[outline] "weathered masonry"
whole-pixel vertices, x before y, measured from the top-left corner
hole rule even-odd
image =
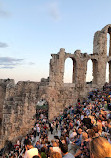
[[[36,120],[32,119],[35,114],[36,110],[36,105],[38,101],[42,98],[48,101],[49,107],[49,120],[53,119],[53,117],[58,115],[64,108],[70,104],[74,104],[78,98],[83,99],[87,94],[87,93],[95,88],[101,88],[106,81],[106,66],[109,62],[109,82],[111,82],[111,39],[110,37],[109,52],[107,56],[107,34],[111,35],[111,25],[106,25],[101,31],[97,31],[94,36],[93,47],[93,54],[81,53],[81,50],[76,50],[73,54],[64,52],[66,50],[62,48],[57,54],[51,54],[52,58],[50,61],[50,73],[48,79],[41,79],[41,82],[25,82],[21,81],[14,85],[14,80],[0,80],[0,135],[1,133],[0,140],[0,147],[4,146],[5,141],[8,140],[14,141],[17,137],[26,135],[26,134],[31,128],[31,127]],[[68,84],[63,82],[64,78],[64,72],[65,62],[67,58],[71,58],[73,62],[73,70],[72,83]],[[91,84],[87,84],[86,82],[87,64],[89,60],[92,60],[93,66],[93,79]]]

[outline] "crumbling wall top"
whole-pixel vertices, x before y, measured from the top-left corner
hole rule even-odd
[[[101,31],[101,32],[106,33],[108,33],[108,29],[111,28],[111,24],[109,24],[105,26]]]

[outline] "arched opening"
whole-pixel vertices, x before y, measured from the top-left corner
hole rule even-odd
[[[107,63],[106,68],[106,82],[109,83],[109,63]]]
[[[107,33],[107,56],[109,56],[109,52],[110,42],[110,35],[111,34]]]
[[[109,83],[111,83],[111,61],[109,61]]]
[[[91,84],[93,79],[93,74],[92,76],[93,72],[93,70],[92,66],[93,68],[92,64],[92,60],[90,59],[87,64],[87,69],[86,78],[86,82],[87,84]]]
[[[65,62],[64,73],[64,83],[74,83],[76,78],[76,63],[75,59],[67,58]]]
[[[106,82],[111,83],[111,61],[109,61],[106,66]]]
[[[107,41],[107,56],[111,56],[111,27],[108,28]]]
[[[36,120],[39,120],[41,116],[42,117],[46,117],[48,120],[48,111],[49,107],[48,103],[46,99],[41,98],[37,103],[36,106]]]

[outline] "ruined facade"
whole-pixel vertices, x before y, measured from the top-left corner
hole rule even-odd
[[[97,31],[94,36],[93,49],[93,54],[81,53],[81,50],[76,50],[73,54],[64,52],[66,50],[62,48],[57,54],[51,54],[52,58],[50,61],[50,68],[49,79],[42,79],[41,82],[24,82],[20,81],[16,85],[13,80],[0,80],[0,111],[1,125],[0,134],[1,132],[0,141],[0,147],[4,146],[5,141],[8,140],[14,141],[17,137],[26,135],[31,128],[35,121],[34,116],[36,112],[36,105],[38,101],[42,98],[48,101],[49,107],[49,120],[53,119],[53,117],[58,115],[64,108],[70,104],[75,104],[78,98],[81,99],[87,95],[87,93],[95,88],[101,88],[104,84],[106,80],[106,64],[109,63],[109,82],[111,82],[111,46],[109,49],[109,54],[107,57],[107,34],[111,35],[111,25],[106,25],[101,31]],[[71,58],[73,62],[73,70],[72,83],[68,84],[63,82],[64,78],[64,73],[65,61],[67,58]],[[93,79],[91,84],[86,84],[87,63],[91,58],[93,65]],[[111,42],[111,37],[110,40]]]

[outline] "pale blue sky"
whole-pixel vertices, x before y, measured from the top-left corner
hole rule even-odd
[[[16,80],[16,82],[20,80],[26,80],[39,81],[43,77],[49,77],[49,62],[51,57],[50,54],[58,52],[60,48],[65,48],[66,52],[73,53],[77,49],[81,49],[82,52],[92,53],[93,43],[93,37],[95,32],[102,29],[106,25],[111,23],[111,17],[110,19],[111,11],[111,0],[50,0],[0,0],[0,78],[12,78]]]

